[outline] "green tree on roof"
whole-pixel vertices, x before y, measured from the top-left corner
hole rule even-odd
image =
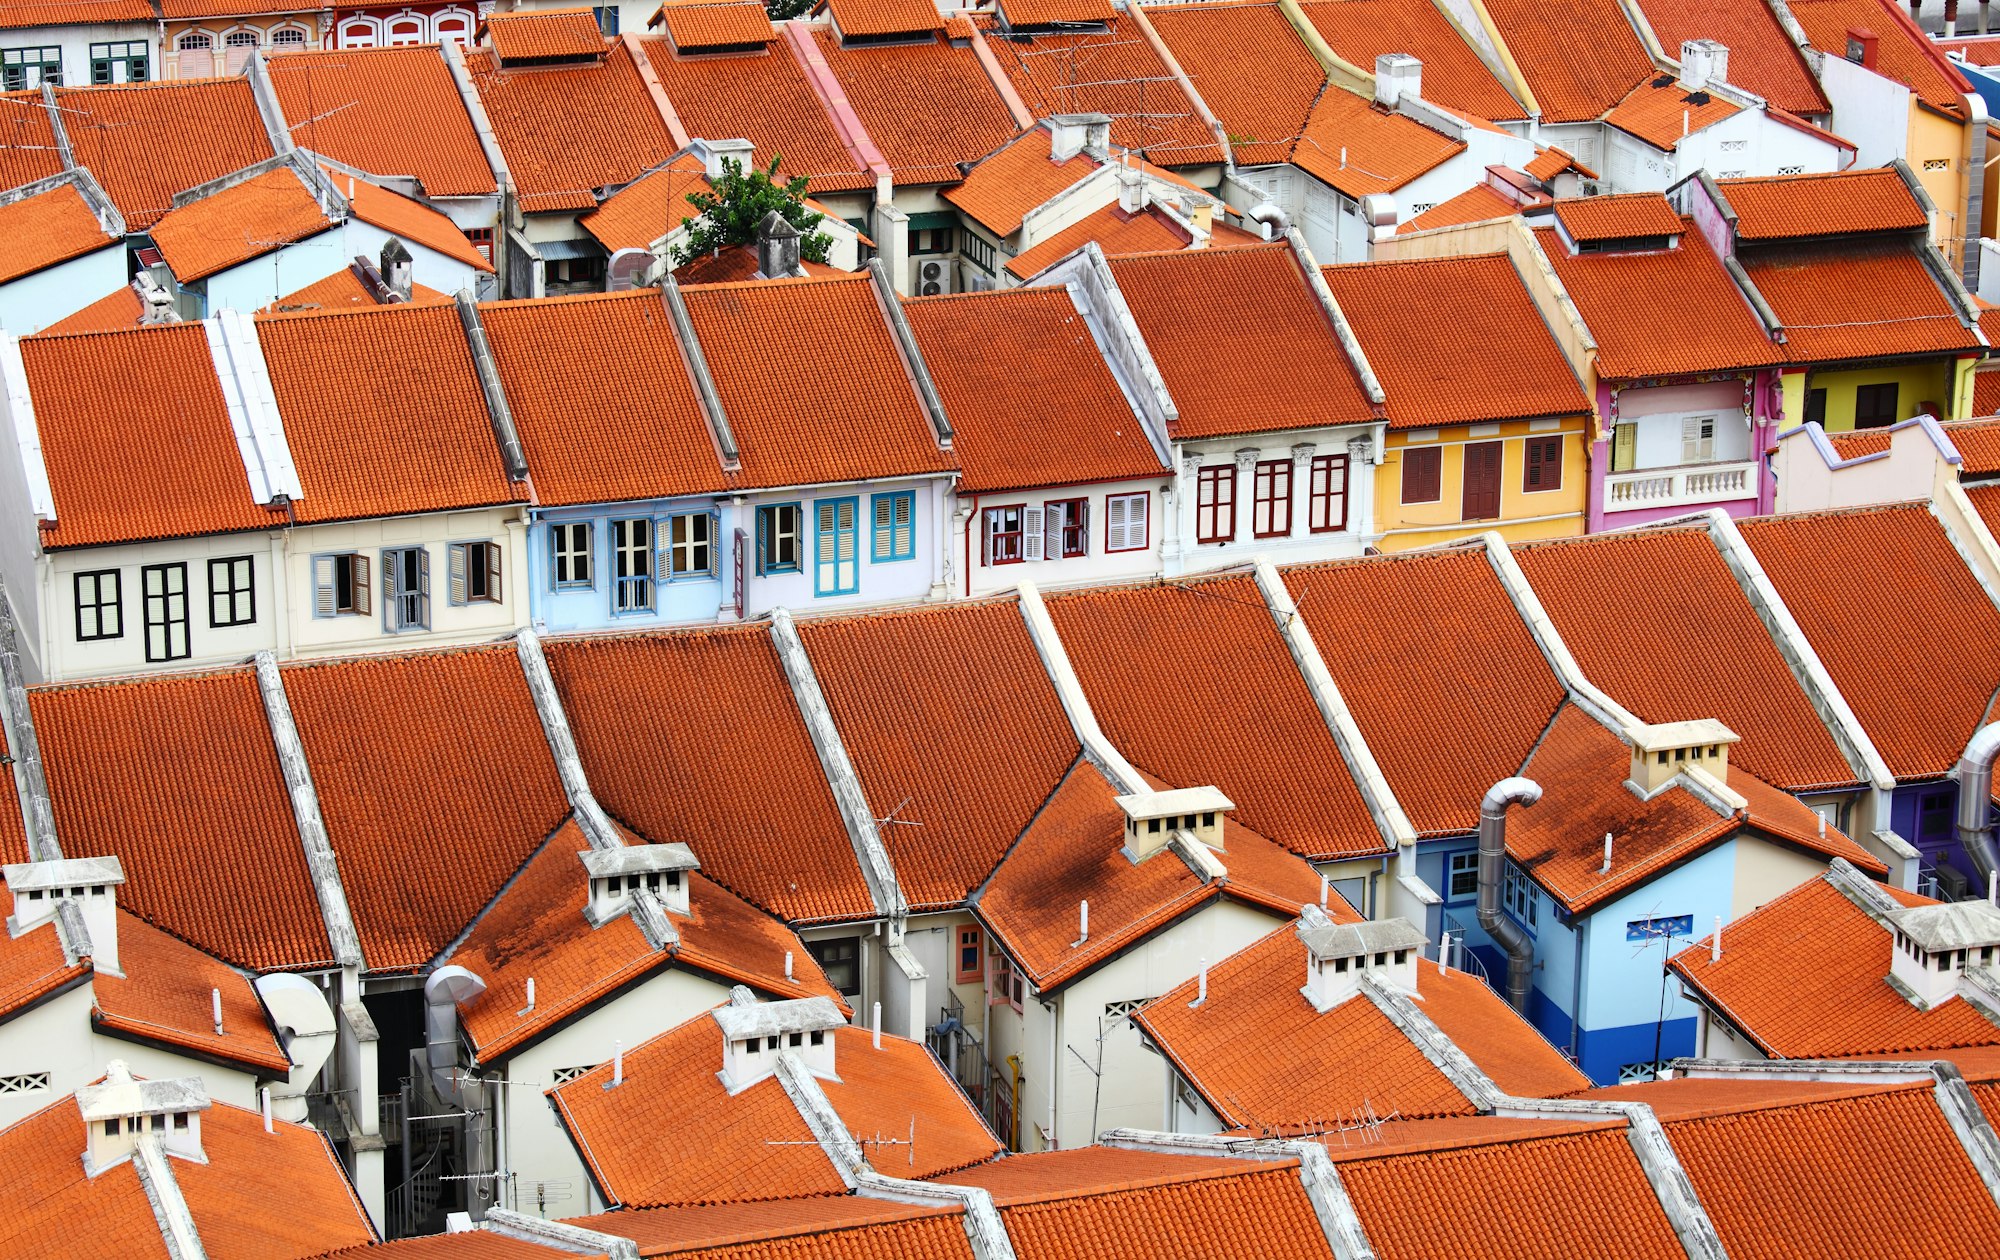
[[[680,220],[688,232],[682,243],[673,249],[673,263],[676,268],[693,259],[736,245],[755,245],[759,223],[774,210],[800,232],[800,249],[803,260],[825,263],[833,240],[829,234],[814,230],[825,216],[805,206],[809,180],[801,175],[779,183],[776,178],[780,157],[774,157],[767,168],[745,170],[742,162],[724,157],[722,174],[711,181],[711,190],[691,193],[686,198],[698,213]]]

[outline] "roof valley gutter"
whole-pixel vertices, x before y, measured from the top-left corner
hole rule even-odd
[[[75,170],[77,165],[71,141],[57,99],[55,87],[45,79],[41,85],[41,98],[60,157],[65,170]]]
[[[254,103],[274,153],[280,155],[289,154],[295,147],[285,115],[270,78],[265,49],[260,47],[253,49],[245,68],[245,76],[249,82]]]
[[[529,469],[506,395],[481,320],[477,304],[469,291],[461,290],[455,300],[458,315],[489,415],[489,421],[507,474],[512,481],[527,481]]]
[[[311,773],[274,654],[266,649],[253,657],[256,676],[272,739],[328,938],[335,960],[344,969],[365,969],[365,961],[337,861],[325,827]]]
[[[189,1207],[179,1187],[169,1159],[164,1153],[158,1137],[149,1132],[140,1135],[131,1160],[132,1166],[156,1221],[166,1253],[171,1260],[206,1260],[207,1256]]]
[[[559,1253],[603,1256],[607,1260],[640,1260],[641,1254],[635,1241],[624,1237],[560,1221],[547,1220],[508,1209],[496,1207],[486,1210],[482,1229],[506,1238],[540,1245]]]
[[[1629,740],[1629,732],[1645,724],[1586,678],[1505,541],[1497,531],[1488,531],[1480,536],[1491,568],[1558,682],[1563,686],[1569,700],[1619,738]]]
[[[517,653],[531,697],[562,786],[581,829],[594,850],[610,850],[624,847],[623,841],[596,800],[586,776],[568,719],[548,666],[540,638],[532,628],[524,627],[516,632]]]
[[[736,471],[741,467],[740,451],[679,286],[669,272],[662,280],[661,295],[674,331],[676,342],[711,436],[720,463],[724,471]]]
[[[1213,1135],[1174,1134],[1119,1128],[1105,1131],[1098,1140],[1106,1147],[1180,1155],[1231,1158],[1253,1161],[1298,1160],[1300,1182],[1335,1260],[1376,1260],[1377,1255],[1333,1161],[1320,1142],[1302,1139],[1239,1139]]]
[[[1235,158],[1226,129],[1197,90],[1192,81],[1150,21],[1141,4],[1134,0],[1125,8],[1125,13],[1139,29],[1142,37],[1160,59],[1194,108],[1198,117],[1213,135],[1221,155],[1226,174],[1233,175],[1237,169]]]
[[[17,628],[12,598],[0,583],[0,717],[12,763],[12,775],[21,810],[30,861],[55,861],[63,859],[19,654]]]
[[[1366,355],[1305,242],[1302,233],[1294,226],[1286,228],[1284,235],[1312,293],[1326,315],[1365,394],[1379,418],[1386,400],[1386,395]]]
[[[1499,1087],[1460,1046],[1439,1028],[1423,1009],[1405,993],[1384,983],[1374,974],[1363,971],[1360,982],[1361,991],[1434,1067],[1481,1113],[1490,1112],[1504,1096]]]

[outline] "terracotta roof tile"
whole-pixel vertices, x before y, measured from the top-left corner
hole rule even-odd
[[[1025,215],[1100,168],[1100,163],[1086,152],[1079,152],[1059,163],[1052,161],[1052,135],[1046,127],[1036,127],[1010,140],[972,164],[963,181],[943,193],[944,198],[997,237],[1004,239],[1020,229]]]
[[[1238,576],[1160,586],[1098,589],[1051,597],[1047,606],[1098,720],[1114,746],[1144,771],[1183,787],[1214,784],[1237,806],[1231,820],[1313,859],[1378,853],[1384,843],[1252,579]]]
[[[1022,252],[1006,264],[1007,272],[1026,281],[1094,240],[1108,257],[1188,249],[1193,243],[1184,229],[1156,207],[1149,207],[1142,213],[1130,215],[1113,202]],[[1217,219],[1209,248],[1258,243],[1259,239]]]
[[[625,249],[649,249],[685,220],[699,217],[688,199],[691,194],[713,192],[700,159],[686,154],[645,175],[607,198],[597,209],[580,217],[578,223],[612,253]]]
[[[323,522],[505,504],[525,499],[525,488],[508,480],[456,309],[438,303],[257,317],[257,332],[304,494],[291,508],[299,522]]]
[[[353,217],[412,243],[422,246],[455,261],[489,273],[495,270],[448,217],[430,207],[365,181],[340,179],[336,176],[336,183],[348,198]]]
[[[338,1249],[320,1253],[310,1260],[549,1260],[550,1249],[543,1244],[485,1231],[432,1235]],[[607,1260],[601,1252],[590,1260]]]
[[[1421,59],[1423,98],[1447,110],[1480,119],[1511,120],[1526,117],[1526,112],[1439,9],[1421,0],[1314,0],[1301,6],[1317,31],[1342,58],[1372,73],[1379,55],[1404,53]]]
[[[697,401],[660,291],[648,288],[613,294],[487,304],[481,316],[535,481],[538,501],[546,506],[623,501],[723,490],[730,484]],[[622,388],[604,393],[592,408],[576,408],[573,385],[577,378],[619,380]],[[553,375],[546,368],[552,361],[569,364],[570,371]]]
[[[1962,458],[1961,476],[1970,479],[2000,473],[2000,420],[1989,419],[1944,423],[1942,429]]]
[[[1584,243],[1623,239],[1678,235],[1687,231],[1681,218],[1661,194],[1648,192],[1558,199],[1554,204],[1554,214],[1571,240]]]
[[[683,1207],[637,1208],[573,1219],[570,1223],[633,1240],[642,1257],[697,1254],[708,1260],[764,1260],[853,1260],[873,1254],[918,1260],[972,1260],[961,1209],[915,1205],[849,1195]],[[883,1250],[872,1254],[868,1249],[878,1241]]]
[[[1277,431],[1370,421],[1374,412],[1323,308],[1315,298],[1292,250],[1281,242],[1262,247],[1129,256],[1111,261],[1112,271],[1180,413],[1172,436],[1181,440],[1248,432]],[[1210,304],[1238,313],[1229,321],[1194,321],[1184,317],[1187,310]],[[1270,370],[1281,361],[1286,371]]]
[[[58,548],[263,529],[275,519],[253,499],[202,324],[180,324],[125,332],[32,337],[20,343],[57,518],[41,530],[44,547]],[[150,383],[142,392],[125,387],[137,379]]]
[[[0,93],[0,187],[13,188],[64,172],[65,168],[39,90]]]
[[[641,636],[581,638],[548,642],[547,657],[595,794],[604,808],[653,842],[686,841],[697,851],[705,875],[790,923],[871,917],[874,909],[847,835],[766,627]],[[660,764],[684,768],[671,778],[657,773]],[[644,760],[629,755],[633,746],[652,750]],[[742,736],[747,729],[757,733],[754,745]]]
[[[1105,31],[1037,32],[1031,41],[1015,42],[993,19],[979,18],[988,46],[1029,112],[1038,118],[1074,113],[1102,113],[1110,117],[1112,147],[1132,151],[1161,164],[1180,166],[1220,162],[1222,153],[1213,134],[1154,47],[1136,28],[1127,28],[1104,0],[1016,0],[1005,6],[1007,18],[1019,26],[1060,20],[1103,24]],[[1058,17],[1064,10],[1075,10],[1074,17]]]
[[[680,284],[722,284],[752,281],[763,282],[772,278],[763,276],[754,245],[737,245],[695,257],[679,267],[674,275]],[[804,259],[800,264],[809,279],[851,274],[834,267]]]
[[[1458,834],[1475,829],[1479,799],[1496,780],[1516,773],[1563,700],[1563,692],[1480,550],[1455,550],[1285,570],[1286,585],[1323,644],[1337,641],[1341,648],[1321,653],[1383,772],[1419,834]],[[1477,723],[1437,721],[1434,715],[1477,711],[1483,718]]]
[[[1232,1171],[1209,1176],[1171,1175],[1155,1184],[1118,1187],[1044,1201],[1002,1206],[1003,1222],[1019,1254],[1064,1257],[1068,1260],[1117,1260],[1131,1255],[1135,1239],[1144,1239],[1146,1247],[1162,1255],[1199,1256],[1239,1254],[1248,1243],[1263,1260],[1328,1260],[1332,1253],[1295,1169],[1291,1163],[1235,1161]],[[1176,1162],[1191,1163],[1189,1157],[1175,1156]]]
[[[371,309],[381,304],[350,266],[294,292],[281,297],[265,310],[274,313],[290,313],[313,310]],[[453,301],[451,297],[422,285],[413,284],[411,304],[422,305]]]
[[[1654,66],[1616,0],[1490,0],[1486,7],[1492,25],[1541,107],[1543,124],[1594,120],[1621,100],[1636,82],[1654,75]],[[1589,32],[1592,56],[1578,56],[1576,43],[1580,32]]]
[[[1788,8],[1814,48],[1833,56],[1845,57],[1849,29],[1866,28],[1878,36],[1876,72],[1908,86],[1924,104],[1956,118],[1964,118],[1963,95],[1971,90],[1962,74],[1949,66],[1941,50],[1933,47],[1931,39],[1893,3],[1883,0],[1800,0]]]
[[[686,306],[741,452],[740,485],[775,486],[848,481],[943,472],[956,466],[952,454],[939,448],[869,277],[863,273],[820,279],[692,287],[683,292]],[[799,328],[813,328],[817,340],[810,354],[800,353],[794,339]]]
[[[640,41],[648,61],[690,135],[749,139],[755,147],[754,160],[762,167],[777,157],[780,177],[806,176],[814,193],[873,189],[874,178],[842,135],[796,57],[784,48],[773,49],[768,55],[676,57],[665,40],[656,37]]]
[[[1384,389],[1391,427],[1406,428],[1589,412],[1592,406],[1506,255],[1474,257],[1356,264],[1323,268],[1323,273]],[[1448,321],[1436,316],[1446,309],[1453,313]]]
[[[1381,110],[1354,93],[1329,87],[1310,111],[1291,159],[1292,163],[1351,198],[1398,189],[1467,150],[1466,144],[1405,117]]]
[[[1729,49],[1728,82],[1758,95],[1779,108],[1801,115],[1824,115],[1832,110],[1819,84],[1770,8],[1760,0],[1643,0],[1642,11],[1670,56],[1676,56],[1684,41],[1713,38]]]
[[[1938,52],[1942,54],[1959,53],[1968,64],[1983,66],[2000,64],[2000,36],[1980,36],[1972,38],[1940,39],[1934,41]]]
[[[799,631],[875,815],[914,824],[880,828],[903,891],[915,910],[961,905],[994,868],[1066,773],[1080,749],[1014,601],[1004,600],[871,616],[806,620]]]
[[[108,236],[74,184],[66,184],[34,196],[0,206],[0,285],[49,267],[118,243],[118,238]]]
[[[1110,369],[1092,333],[1066,289],[1047,286],[907,302],[906,314],[954,428],[954,449],[963,470],[959,486],[966,492],[1077,484],[1170,474]]]
[[[1325,86],[1325,74],[1275,3],[1210,2],[1146,8],[1147,16],[1200,95],[1227,131],[1236,164],[1246,167],[1288,162],[1313,106]]]
[[[1047,26],[1062,24],[1089,24],[1110,25],[1116,22],[1115,10],[1108,0],[1014,0],[998,6],[1012,28]]]
[[[1490,184],[1480,183],[1462,193],[1439,202],[1400,225],[1396,231],[1401,234],[1447,227],[1511,216],[1520,212],[1523,207],[1517,202],[1498,193]],[[1366,0],[1347,0],[1352,3]]]
[[[1722,959],[1712,961],[1710,937],[1676,955],[1669,964],[1705,1006],[1720,1013],[1773,1058],[1830,1058],[1869,1054],[1939,1051],[1973,1045],[2000,1045],[2000,1027],[1963,999],[1922,1012],[1888,984],[1887,977],[1895,948],[1889,928],[1873,919],[1825,877],[1809,881],[1726,925]],[[1904,906],[1936,904],[1891,886],[1883,890]]]
[[[276,168],[171,211],[152,225],[151,238],[178,280],[184,283],[200,280],[335,226],[294,170],[287,166]]]
[[[1774,343],[1705,240],[1689,226],[1674,249],[1571,255],[1552,228],[1537,230],[1538,241],[1598,345],[1598,370],[1604,378],[1616,380],[1771,365],[1783,362],[1783,348]],[[1683,312],[1696,308],[1704,313],[1699,321],[1685,320]],[[1662,339],[1657,332],[1663,326],[1675,327],[1677,336]]]
[[[1837,173],[1722,180],[1716,182],[1736,214],[1735,233],[1740,241],[1764,241],[1804,237],[1923,229],[1928,220],[1909,189],[1891,168],[1874,168]]]
[[[962,178],[957,163],[970,162],[994,149],[1015,130],[1012,117],[970,47],[957,47],[938,39],[878,46],[843,47],[831,28],[812,28],[815,44],[899,185],[948,185]],[[936,8],[927,0],[889,0],[888,9],[926,12],[937,21]],[[879,0],[861,0],[860,7],[867,11]]]
[[[153,22],[157,18],[148,0],[33,0],[33,2],[9,3],[0,7],[0,30],[64,25],[83,25],[105,23]]]
[[[1855,776],[1703,527],[1607,534],[1515,548],[1517,561],[1585,675],[1646,722],[1660,723],[1707,718],[1719,720],[1742,738],[1731,751],[1731,763],[1793,792],[1850,783]],[[1644,648],[1650,640],[1705,643],[1710,649],[1703,669],[1687,669],[1683,661]],[[1604,592],[1615,589],[1619,597],[1607,601]]]
[[[240,77],[164,82],[125,86],[55,89],[77,164],[88,168],[126,219],[129,231],[145,231],[173,208],[173,196],[272,156],[272,148],[246,79]]]
[[[503,70],[491,51],[468,50],[465,63],[486,111],[526,213],[591,210],[597,203],[597,189],[626,183],[671,158],[677,149],[626,45],[616,42],[599,62]]]
[[[1183,1181],[1232,1176],[1245,1170],[1244,1162],[1227,1157],[1092,1145],[1072,1149],[1018,1154],[955,1174],[950,1183],[986,1189],[1002,1207],[1109,1191],[1163,1185]],[[1272,1161],[1276,1166],[1297,1167],[1293,1161]]]
[[[1984,351],[1975,331],[1961,323],[1955,307],[1908,242],[1889,240],[1786,246],[1745,253],[1739,260],[1784,327],[1786,356],[1794,363],[1819,363],[1910,354]]]
[[[672,3],[663,5],[660,17],[675,48],[685,52],[769,43],[777,35],[763,6],[751,0],[718,4]]]
[[[582,7],[495,13],[483,20],[481,33],[503,62],[566,60],[580,58],[602,58],[607,44],[592,9]]]
[[[67,852],[80,855],[116,855],[123,860],[128,880],[119,893],[120,905],[210,954],[255,970],[324,967],[333,959],[254,675],[248,668],[39,689],[30,694],[58,828]],[[214,881],[183,878],[190,868],[217,873]],[[130,766],[130,773],[106,775],[110,764]]]
[[[52,923],[18,936],[0,937],[0,1023],[28,1010],[90,976],[92,970],[88,962],[67,963],[60,938]],[[24,859],[26,854],[9,852],[6,856],[9,862]]]
[[[291,1061],[274,1034],[263,1005],[245,975],[133,915],[121,912],[117,932],[121,978],[99,969],[93,978],[93,1027],[125,1038],[136,1038],[228,1062],[267,1078],[288,1074]],[[223,1034],[216,1033],[212,994],[221,993]]]
[[[71,333],[116,331],[138,327],[143,313],[143,306],[135,289],[129,283],[63,319],[40,330],[43,334],[58,335]]]
[[[453,79],[436,44],[366,49],[312,50],[268,59],[266,68],[296,143],[322,156],[381,176],[413,175],[421,182],[424,193],[431,198],[489,195],[495,191],[495,180]]]
[[[944,22],[935,5],[918,0],[826,0],[827,7],[842,36],[849,39],[913,34],[944,29]]]
[[[1800,515],[1742,522],[1741,532],[1890,769],[1900,779],[1930,778],[1947,773],[1986,713],[2000,675],[2000,616],[1933,517],[1919,504],[1847,512]],[[1851,580],[1853,558],[1867,557],[1876,576],[1871,599],[1858,598]],[[1897,608],[1897,634],[1880,634],[1880,609]]]
[[[1968,497],[1983,520],[1991,531],[2000,532],[2000,483],[1970,487],[1967,491]]]
[[[1691,92],[1667,73],[1640,82],[1603,116],[1605,122],[1665,152],[1673,152],[1687,135],[1717,124],[1741,112],[1741,106],[1706,91]]]
[[[513,643],[489,647],[284,666],[283,676],[370,971],[384,972],[416,969],[438,957],[560,823],[568,811]],[[413,827],[408,802],[436,802]]]

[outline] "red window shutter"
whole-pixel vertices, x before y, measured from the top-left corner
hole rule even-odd
[[[1409,504],[1437,502],[1441,497],[1441,450],[1436,447],[1405,448],[1403,454],[1403,480],[1402,503]]]
[[[1500,513],[1500,479],[1502,442],[1467,443],[1462,449],[1464,464],[1462,514],[1463,520],[1497,519]]]

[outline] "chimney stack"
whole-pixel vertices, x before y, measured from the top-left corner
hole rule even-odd
[[[695,137],[689,141],[689,151],[703,161],[705,177],[712,181],[721,177],[725,172],[725,160],[737,162],[745,173],[752,169],[755,152],[754,145],[746,139],[710,140]]]
[[[1642,799],[1650,799],[1685,771],[1700,770],[1727,787],[1728,748],[1740,738],[1721,723],[1708,718],[1687,721],[1641,726],[1626,732],[1633,753],[1628,786]]]
[[[642,890],[656,895],[665,911],[684,916],[689,914],[688,875],[699,866],[689,846],[680,843],[628,845],[614,849],[580,851],[579,856],[586,870],[590,892],[584,917],[595,927],[630,911],[635,896]]]
[[[768,279],[794,278],[806,275],[801,264],[800,233],[778,210],[768,211],[758,225],[756,243],[760,277]]]
[[[1213,786],[1131,794],[1114,798],[1126,816],[1124,853],[1135,864],[1166,848],[1174,832],[1185,831],[1196,841],[1218,851],[1224,850],[1224,817],[1234,804]]]
[[[384,244],[379,254],[378,271],[383,281],[399,302],[408,303],[413,299],[413,260],[410,253],[400,240],[391,237]]]
[[[115,856],[55,860],[4,866],[0,871],[13,897],[12,913],[6,922],[10,936],[17,938],[45,922],[55,920],[61,902],[71,901],[79,911],[91,939],[90,952],[94,968],[112,975],[123,975],[119,962],[116,890],[125,880],[120,859]]]
[[[205,1163],[200,1136],[200,1114],[212,1105],[202,1079],[136,1080],[123,1059],[112,1059],[101,1082],[79,1089],[74,1097],[87,1131],[83,1160],[86,1173],[91,1178],[130,1159],[142,1140],[155,1139],[164,1153]]]
[[[1108,153],[1110,140],[1110,119],[1108,115],[1096,113],[1054,115],[1043,121],[1051,136],[1051,162],[1061,163],[1087,150]]]
[[[1691,92],[1705,90],[1712,85],[1728,83],[1729,48],[1714,39],[1686,40],[1681,47],[1681,64],[1680,85]]]
[[[1118,203],[1121,211],[1128,215],[1136,215],[1145,208],[1149,200],[1145,179],[1139,172],[1122,163],[1116,174],[1118,186]]]
[[[1376,60],[1374,101],[1377,105],[1391,112],[1397,111],[1403,101],[1421,99],[1422,62],[1417,58],[1401,52],[1378,55]]]
[[[722,1079],[731,1096],[775,1074],[780,1054],[793,1053],[814,1076],[833,1077],[836,1069],[833,1031],[845,1022],[833,1000],[823,997],[760,1003],[743,986],[735,986],[729,1003],[710,1012],[723,1033]],[[879,1003],[875,1036],[879,1044]]]
[[[2000,959],[2000,909],[1983,900],[1896,908],[1887,913],[1893,941],[1889,984],[1920,1010],[1931,1010],[1957,997],[1965,974],[1975,969],[1991,969]]]
[[[1846,60],[1872,70],[1877,68],[1877,52],[1878,36],[1867,27],[1849,28],[1846,34]]]
[[[1308,952],[1306,982],[1300,991],[1322,1014],[1360,992],[1361,975],[1372,971],[1380,981],[1411,993],[1417,992],[1417,962],[1428,945],[1427,938],[1408,921],[1398,918],[1337,925],[1315,907],[1304,907],[1295,931]]]

